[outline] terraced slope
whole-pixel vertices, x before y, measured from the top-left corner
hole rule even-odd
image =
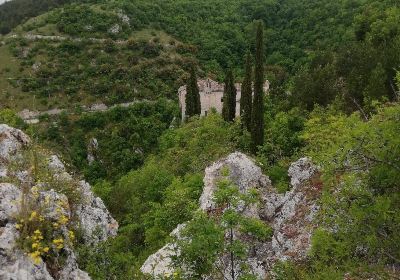
[[[19,111],[23,109],[42,110],[57,108],[72,108],[77,105],[87,105],[102,102],[108,105],[140,99],[175,98],[175,93],[185,75],[185,67],[194,60],[184,54],[189,48],[164,32],[151,29],[143,29],[139,31],[132,31],[128,16],[119,11],[106,11],[95,5],[82,5],[83,10],[75,13],[70,10],[55,10],[33,19],[18,27],[11,34],[1,37],[0,54],[0,105]],[[74,20],[74,16],[83,16],[89,24],[76,26],[65,23]]]

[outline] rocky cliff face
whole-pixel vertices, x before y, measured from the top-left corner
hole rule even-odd
[[[28,280],[57,279],[90,279],[87,273],[78,268],[74,248],[75,236],[79,228],[81,242],[88,244],[94,244],[117,234],[118,223],[113,219],[101,200],[93,194],[88,183],[76,179],[67,172],[64,165],[57,156],[46,153],[42,151],[34,153],[30,138],[21,131],[0,123],[0,273],[0,279],[24,279]]]
[[[300,260],[305,257],[310,247],[310,239],[314,227],[313,218],[319,209],[315,201],[319,196],[321,188],[318,171],[308,158],[303,158],[292,164],[288,172],[291,179],[291,190],[284,194],[278,194],[268,177],[262,174],[261,169],[248,157],[241,153],[234,153],[205,169],[204,188],[199,203],[199,208],[212,215],[215,208],[213,197],[217,187],[216,183],[221,177],[222,169],[228,167],[230,171],[229,179],[239,187],[240,192],[245,193],[255,188],[261,193],[261,204],[244,210],[244,215],[262,220],[273,228],[273,235],[270,241],[252,244],[253,251],[248,254],[247,263],[258,280],[262,280],[269,276],[274,265],[277,261],[292,260]],[[177,251],[174,244],[168,244],[157,252],[149,257],[143,265],[141,271],[156,278],[165,275],[170,275],[174,270],[170,257]],[[178,235],[184,225],[180,225],[171,235]],[[230,273],[226,273],[223,279],[231,279]]]

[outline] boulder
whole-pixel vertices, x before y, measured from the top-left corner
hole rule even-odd
[[[18,151],[23,147],[26,146],[30,143],[30,138],[20,130],[11,127],[5,124],[0,124],[0,166],[9,160]]]

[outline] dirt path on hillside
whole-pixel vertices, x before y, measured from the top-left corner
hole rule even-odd
[[[59,115],[65,111],[68,115],[75,114],[71,110],[65,109],[54,108],[49,110],[43,111],[32,111],[28,109],[25,109],[19,112],[18,111],[18,116],[22,118],[26,123],[34,124],[40,122],[39,118],[42,116],[54,116]],[[145,102],[150,103],[155,102],[150,100],[142,99],[144,100],[139,100],[131,102],[121,103],[110,106],[108,106],[103,103],[96,103],[89,106],[84,106],[86,105],[81,106],[81,110],[86,113],[99,112],[104,112],[119,107],[125,108],[137,103]]]
[[[123,45],[128,43],[128,40],[117,40],[98,38],[78,38],[67,36],[59,36],[31,34],[29,32],[28,34],[22,35],[15,34],[5,37],[8,38],[16,39],[21,38],[26,39],[32,41],[38,40],[59,41],[67,41],[67,40],[75,42],[79,42],[88,41],[98,43],[104,43],[108,40],[112,40],[115,44]]]

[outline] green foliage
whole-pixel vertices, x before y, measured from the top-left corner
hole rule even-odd
[[[201,113],[201,106],[199,90],[197,82],[197,77],[195,68],[192,66],[190,74],[190,77],[186,89],[187,87],[187,92],[185,100],[186,104],[186,108],[185,115],[189,118],[198,115],[198,117]]]
[[[202,190],[204,169],[214,161],[232,152],[241,145],[240,139],[241,129],[239,123],[230,124],[224,121],[220,115],[212,113],[206,117],[199,119],[193,118],[181,127],[173,129],[166,130],[159,139],[159,145],[152,155],[148,156],[142,167],[128,173],[111,185],[106,182],[100,182],[95,185],[95,192],[103,198],[108,208],[119,222],[120,228],[118,241],[110,243],[110,250],[117,252],[116,246],[122,246],[127,255],[135,259],[135,270],[146,257],[164,245],[168,239],[168,235],[177,225],[192,219],[195,210],[198,206],[198,200]],[[118,259],[113,259],[107,267],[101,268],[102,274],[119,266],[129,274],[132,269],[122,258],[120,264]],[[91,260],[103,257],[98,255],[94,250]],[[118,258],[122,255],[112,253],[111,258]],[[94,264],[90,261],[86,266],[95,268]],[[203,259],[206,263],[212,261]]]
[[[29,99],[34,94],[40,97],[42,103],[55,107],[62,96],[65,103],[78,103],[100,98],[104,102],[112,104],[139,98],[176,97],[176,91],[183,83],[186,65],[193,63],[195,58],[199,60],[201,68],[221,79],[223,68],[232,67],[236,76],[243,76],[242,59],[248,49],[254,50],[256,44],[254,39],[256,20],[262,20],[266,25],[265,32],[268,37],[268,44],[264,43],[264,49],[268,54],[268,75],[274,91],[286,92],[288,87],[292,93],[290,101],[297,106],[312,109],[315,103],[326,106],[338,99],[343,103],[343,108],[349,112],[363,108],[367,111],[375,100],[394,99],[392,83],[396,68],[400,64],[397,50],[399,45],[398,32],[398,8],[392,0],[338,1],[320,0],[311,2],[304,0],[265,0],[254,3],[248,0],[205,0],[195,4],[190,0],[166,1],[158,0],[150,2],[143,0],[132,1],[97,1],[66,5],[42,16],[38,19],[29,21],[17,30],[49,35],[61,33],[87,38],[129,39],[129,44],[122,44],[111,41],[99,42],[86,40],[56,44],[52,42],[27,42],[31,47],[26,58],[26,46],[12,47],[12,52],[19,57],[21,72],[15,74],[21,82],[5,81],[13,90],[29,92],[24,98]],[[38,61],[42,63],[40,69],[31,76],[28,68]],[[120,31],[114,34],[108,31],[117,23]],[[5,14],[9,17],[24,9],[16,9]],[[177,39],[164,38],[168,35],[158,30],[163,30]],[[128,21],[120,15],[120,10],[129,17]],[[138,33],[149,34],[140,37]],[[286,103],[287,96],[281,96]]]
[[[122,38],[130,34],[129,23],[124,22],[116,13],[111,13],[107,10],[95,9],[89,4],[84,4],[80,3],[78,4],[73,4],[64,6],[63,9],[58,9],[53,12],[49,18],[49,23],[55,24],[60,32],[73,36],[103,38],[106,36]],[[110,29],[118,23],[118,32],[114,33],[110,32]]]
[[[289,187],[289,183],[290,179],[288,175],[288,168],[285,166],[278,165],[274,165],[269,168],[267,173],[272,183],[277,189],[280,193],[283,193],[288,190]]]
[[[344,41],[354,39],[352,21],[372,3],[381,8],[385,5],[393,5],[393,0],[378,1],[374,0],[354,1],[341,0],[337,1],[321,0],[310,2],[306,0],[286,0],[282,1],[270,0],[255,1],[245,0],[206,0],[194,3],[190,0],[167,1],[157,0],[150,3],[145,0],[137,0],[133,2],[118,2],[113,4],[124,10],[131,17],[131,25],[138,29],[146,25],[156,26],[180,39],[197,47],[196,55],[204,65],[205,70],[213,72],[217,69],[225,69],[230,65],[234,65],[238,69],[241,64],[241,60],[249,46],[254,47],[253,29],[255,20],[263,20],[268,28],[268,35],[269,41],[266,50],[269,54],[268,63],[282,66],[290,71],[298,69],[307,62],[315,50],[327,48],[338,48]],[[391,29],[384,28],[385,34],[390,34]],[[392,16],[393,23],[396,17]],[[377,17],[371,17],[373,21]]]
[[[183,221],[190,220],[195,209],[197,209],[197,199],[201,193],[203,185],[202,177],[199,173],[192,175],[187,175],[184,180],[177,178],[175,178],[169,186],[165,190],[163,203],[155,203],[151,205],[151,209],[144,217],[146,229],[145,236],[145,243],[153,246],[158,247],[163,245],[163,241],[175,227],[175,226]]]
[[[266,138],[262,147],[261,147],[258,155],[261,161],[267,166],[274,165],[283,160],[292,157],[305,144],[301,136],[302,132],[304,128],[304,124],[306,120],[306,113],[298,108],[293,108],[288,111],[277,111],[276,105],[272,103],[270,98],[268,98],[265,115],[265,134],[269,136]]]
[[[399,139],[393,136],[399,133],[400,106],[396,105],[380,108],[377,114],[372,116],[368,122],[363,121],[358,114],[346,116],[327,110],[316,109],[307,123],[304,138],[307,142],[307,152],[323,169],[325,189],[321,202],[321,228],[314,233],[311,255],[312,259],[311,266],[316,271],[316,275],[322,275],[322,271],[331,271],[333,267],[339,268],[336,274],[337,278],[342,277],[344,273],[350,271],[355,275],[359,273],[367,275],[387,274],[382,267],[398,263],[399,255],[399,239],[397,234],[400,224],[399,207],[400,203],[399,188]]]
[[[212,113],[206,117],[198,119],[194,119],[186,124],[182,127],[174,130],[169,130],[160,138],[160,153],[158,157],[163,159],[163,161],[171,173],[182,176],[188,173],[195,173],[204,172],[204,168],[209,164],[214,161],[225,156],[234,150],[240,144],[240,140],[238,136],[239,130],[237,125],[226,123],[219,114]]]
[[[139,168],[143,164],[145,157],[157,147],[159,137],[169,126],[173,118],[177,113],[176,105],[168,101],[162,99],[154,103],[148,102],[140,102],[125,108],[118,107],[105,112],[88,113],[69,117],[61,114],[58,125],[48,124],[55,120],[50,119],[39,126],[38,133],[41,139],[64,155],[65,159],[83,172],[88,180],[92,183],[104,179],[117,179],[131,170]],[[94,157],[95,161],[89,164],[87,157],[89,151],[88,146],[93,138],[97,139],[98,147],[90,151]]]
[[[136,259],[134,255],[125,248],[126,244],[123,239],[123,237],[118,236],[115,238],[99,244],[96,248],[81,245],[75,249],[79,258],[79,264],[80,268],[85,270],[94,279],[140,279],[136,271],[134,266]]]
[[[309,109],[313,108],[315,104],[325,106],[338,99],[342,102],[342,110],[348,112],[363,109],[368,112],[375,101],[395,100],[396,96],[394,92],[393,80],[395,76],[395,69],[400,63],[400,58],[397,51],[400,43],[400,31],[398,27],[399,17],[399,8],[389,1],[382,1],[378,2],[370,1],[355,18],[354,29],[356,39],[349,40],[336,49],[326,49],[319,51],[305,68],[298,72],[294,80],[292,101]]]
[[[252,109],[252,123],[251,134],[252,144],[251,149],[253,154],[256,154],[259,148],[264,142],[264,92],[263,88],[265,80],[264,79],[264,51],[263,26],[263,22],[259,21],[257,28],[256,43],[254,78],[254,93]]]
[[[221,213],[211,214],[207,214],[200,212],[188,223],[176,239],[177,248],[180,252],[180,255],[174,259],[175,266],[188,268],[190,274],[199,279],[208,275],[213,275],[217,280],[220,274],[226,271],[235,279],[253,279],[254,275],[247,270],[244,261],[247,257],[249,248],[258,240],[268,240],[272,234],[272,229],[259,219],[247,217],[237,210],[239,203],[243,209],[256,205],[259,201],[259,197],[257,191],[250,190],[245,194],[240,192],[238,187],[233,184],[228,178],[230,170],[222,169],[220,174],[224,177],[217,184],[217,188],[214,194],[214,200],[216,208],[221,210]],[[237,266],[241,267],[241,272],[235,271]],[[238,236],[243,237],[242,239],[236,237]]]
[[[252,67],[251,54],[247,53],[246,57],[245,66],[245,74],[241,89],[240,110],[241,120],[244,127],[247,131],[251,131],[251,124],[252,102],[252,94],[253,96],[252,87],[252,71],[253,71]]]
[[[26,128],[26,125],[22,119],[13,111],[9,109],[1,109],[0,112],[0,124],[6,124],[12,127],[22,129]]]
[[[0,34],[5,34],[9,33],[12,29],[21,23],[28,18],[34,17],[38,15],[54,8],[72,2],[68,0],[41,0],[33,2],[28,0],[17,0],[11,2],[11,1],[4,3],[0,6]]]
[[[222,115],[225,121],[230,122],[234,121],[236,112],[236,89],[235,82],[232,70],[230,68],[226,73],[224,90],[223,97],[223,102]]]
[[[25,93],[22,97],[30,100],[34,94],[43,103],[42,107],[66,106],[62,102],[74,104],[89,104],[101,101],[109,105],[117,103],[129,102],[135,99],[147,99],[152,100],[162,98],[175,99],[177,90],[181,84],[185,71],[182,65],[188,64],[191,60],[176,54],[176,47],[165,48],[162,42],[154,43],[145,38],[138,40],[134,51],[127,42],[118,44],[114,41],[108,40],[104,42],[89,40],[76,41],[66,40],[59,42],[44,40],[32,41],[28,42],[30,50],[29,57],[24,57],[23,52],[28,47],[12,38],[8,46],[15,49],[17,65],[21,65],[23,72],[14,74],[20,83],[12,86],[9,81],[5,81],[13,90]],[[34,73],[27,73],[34,62],[41,65]],[[31,109],[37,109],[38,104],[29,104]],[[6,100],[8,106],[17,106]],[[151,51],[150,48],[157,48],[156,52]]]
[[[200,68],[221,80],[222,70],[231,67],[236,77],[244,77],[242,96],[251,88],[251,62],[247,56],[245,71],[239,70],[246,50],[256,51],[255,88],[256,93],[253,110],[259,114],[253,120],[252,149],[275,185],[283,192],[288,188],[287,166],[306,144],[303,151],[322,167],[325,187],[321,203],[321,219],[312,241],[313,247],[309,258],[302,264],[281,263],[276,268],[277,279],[343,279],[346,272],[357,279],[391,278],[384,268],[398,265],[399,255],[399,166],[399,112],[398,105],[384,108],[376,105],[395,100],[400,83],[399,68],[399,6],[394,0],[333,1],[283,0],[250,0],[156,1],[136,0],[132,1],[99,1],[67,5],[18,27],[16,32],[81,37],[82,41],[65,40],[61,42],[35,41],[7,38],[0,50],[0,63],[11,53],[10,61],[18,67],[5,63],[1,72],[0,88],[6,88],[0,102],[11,108],[32,106],[51,107],[77,103],[90,104],[100,101],[110,104],[141,99],[175,98],[178,87],[183,84],[188,65],[196,65],[198,58]],[[80,252],[81,266],[95,278],[141,279],[136,268],[146,257],[164,244],[170,231],[178,224],[193,219],[186,234],[193,237],[193,244],[185,244],[185,260],[199,276],[211,271],[220,251],[229,252],[238,263],[246,256],[246,245],[237,240],[225,241],[224,236],[232,229],[265,241],[270,235],[270,229],[257,220],[245,219],[231,208],[216,219],[202,214],[193,215],[202,186],[202,172],[207,165],[236,149],[249,150],[250,137],[238,122],[228,123],[216,114],[200,119],[195,117],[178,129],[168,129],[177,111],[176,107],[163,101],[152,104],[136,104],[129,108],[118,108],[105,113],[62,115],[58,118],[43,116],[38,127],[39,138],[51,147],[61,147],[66,159],[85,175],[121,224],[119,237],[95,248],[83,248]],[[22,15],[32,16],[62,3],[40,0],[35,7],[20,8],[21,0],[15,0],[0,7],[0,31],[4,33],[21,21]],[[216,198],[218,204],[232,207],[242,200],[248,205],[257,200],[256,192],[244,197],[229,181],[221,181]],[[92,137],[98,139],[99,145],[93,164],[87,164],[87,144]],[[0,121],[19,127],[25,125],[11,112],[3,109],[0,113]],[[265,103],[258,97],[264,81],[263,74],[271,81],[272,88]],[[246,128],[250,122],[243,109],[247,106],[242,105],[241,119]],[[191,115],[201,114],[197,98],[192,107],[198,111]],[[119,33],[109,32],[114,23],[119,25]],[[129,17],[129,24],[120,17],[120,10]],[[260,39],[262,32],[268,36],[268,45]],[[41,67],[32,72],[32,66],[39,62]],[[108,40],[102,41],[84,40],[92,37]],[[267,52],[268,58],[264,68],[262,61]],[[257,21],[263,21],[267,27],[257,26]],[[314,110],[309,116],[301,109]],[[252,279],[252,275],[242,275],[242,279]],[[129,39],[121,43],[116,39]],[[355,109],[361,112],[350,115]]]
[[[200,278],[213,272],[215,263],[224,246],[224,231],[214,220],[209,218],[204,212],[198,212],[192,221],[186,225],[182,232],[181,236],[191,238],[190,242],[189,242],[183,238],[177,240],[177,245],[181,252],[180,257],[174,260],[178,268],[182,264],[192,271],[195,278]]]

